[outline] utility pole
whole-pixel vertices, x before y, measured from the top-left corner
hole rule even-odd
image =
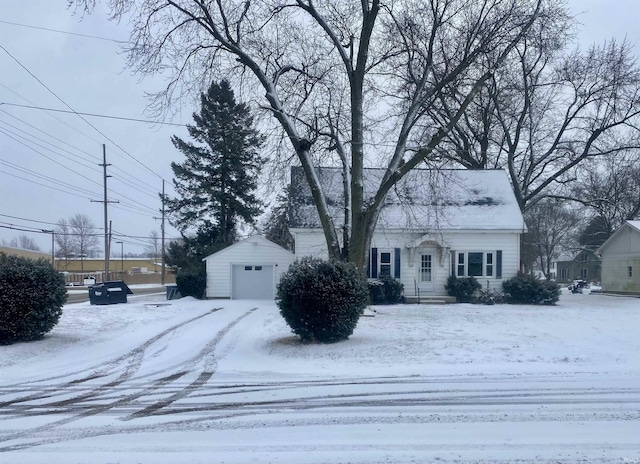
[[[153,216],[154,220],[161,219],[161,285],[165,285],[165,182],[163,178],[161,201],[162,201],[161,218],[154,217]]]
[[[109,279],[109,275],[110,239],[110,234],[108,216],[108,203],[119,203],[119,201],[109,201],[107,195],[107,178],[112,176],[107,174],[107,166],[111,166],[106,161],[106,145],[103,143],[103,163],[98,165],[103,167],[103,200],[90,200],[93,202],[99,202],[104,204],[104,221],[105,241],[104,250],[105,248],[104,273],[103,281],[107,280]]]
[[[51,235],[51,263],[53,268],[56,269],[55,262],[55,252],[54,250],[55,240],[54,238],[55,230],[50,230],[40,229],[45,233],[50,233]]]
[[[165,286],[165,182],[163,178],[162,189],[162,208],[161,231],[161,284]]]

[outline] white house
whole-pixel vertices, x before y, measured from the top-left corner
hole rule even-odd
[[[261,236],[256,235],[234,244],[205,258],[207,279],[205,294],[207,298],[256,299],[275,299],[276,286],[281,276],[295,260],[294,254]]]
[[[474,276],[483,286],[501,290],[502,281],[516,275],[520,268],[520,237],[526,227],[511,187],[507,173],[501,170],[414,170],[402,179],[387,197],[373,236],[367,272],[369,277],[374,278],[387,274],[403,282],[405,297],[446,295],[445,284],[450,274],[461,277]],[[328,256],[325,239],[321,228],[318,214],[302,169],[295,166],[292,170],[292,186],[290,230],[295,239],[296,257],[313,256],[324,258]],[[322,187],[327,197],[331,214],[338,229],[343,225],[344,205],[342,171],[335,168],[320,168],[318,174]],[[371,196],[385,172],[380,169],[366,169],[365,174],[365,195]]]
[[[604,292],[621,293],[640,294],[640,220],[628,220],[596,251],[602,257],[602,288]]]

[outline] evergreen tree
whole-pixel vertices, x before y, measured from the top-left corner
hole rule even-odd
[[[614,232],[603,216],[595,216],[581,233],[579,239],[579,244],[585,248],[594,251],[598,249]]]
[[[261,211],[262,203],[255,195],[260,168],[265,160],[258,155],[258,149],[262,146],[263,138],[253,127],[253,118],[247,105],[237,102],[228,82],[224,80],[219,83],[212,83],[206,94],[201,94],[201,108],[199,113],[192,114],[196,125],[187,125],[189,134],[195,143],[183,140],[176,136],[172,136],[173,145],[187,157],[183,163],[172,162],[171,166],[175,176],[173,184],[179,197],[165,199],[171,222],[185,238],[194,231],[198,242],[206,241],[227,246],[235,241],[237,227],[241,221],[252,225]]]
[[[289,230],[289,187],[284,192],[278,195],[276,200],[277,202],[269,215],[264,228],[265,238],[277,244],[290,251],[294,252],[295,243],[294,239]]]

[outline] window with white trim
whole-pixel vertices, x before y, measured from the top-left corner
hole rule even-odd
[[[455,275],[458,277],[488,277],[493,278],[495,274],[494,267],[496,261],[495,256],[495,252],[491,251],[492,252],[456,252],[456,257],[455,261],[456,265]]]
[[[391,251],[380,251],[379,256],[379,274],[378,272],[379,277],[388,276],[392,276],[392,255]]]

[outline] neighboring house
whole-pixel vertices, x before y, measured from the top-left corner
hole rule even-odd
[[[506,172],[501,170],[415,170],[406,175],[388,195],[380,215],[372,240],[367,271],[368,277],[375,278],[387,274],[403,282],[405,297],[446,295],[445,285],[450,274],[461,277],[474,276],[485,287],[501,290],[503,280],[515,276],[520,268],[520,237],[526,228]],[[295,239],[295,257],[313,256],[327,258],[328,253],[318,214],[302,169],[295,166],[292,170],[290,230]],[[341,169],[321,168],[317,171],[337,229],[343,227],[344,204]],[[365,196],[371,196],[385,172],[380,169],[365,169]]]
[[[556,263],[556,281],[559,283],[570,283],[574,280],[583,280],[593,282],[600,282],[601,278],[601,259],[595,252],[588,250],[582,250],[572,255],[563,254],[559,257]]]
[[[0,246],[0,251],[7,255],[11,255],[37,260],[42,258],[51,262],[51,254],[37,251],[23,249],[19,248]]]
[[[256,235],[236,243],[205,258],[207,279],[206,286],[206,298],[255,299],[274,299],[276,294],[276,288],[281,276],[295,260],[294,254],[260,235]]]
[[[602,292],[630,294],[640,294],[640,220],[627,221],[596,251],[602,257]]]

